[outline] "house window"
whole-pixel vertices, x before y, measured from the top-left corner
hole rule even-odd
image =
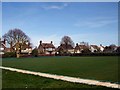
[[[0,50],[4,50],[4,48],[0,48]]]
[[[45,50],[52,51],[52,48],[48,48]]]

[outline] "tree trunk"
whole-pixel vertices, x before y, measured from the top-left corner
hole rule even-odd
[[[20,57],[20,53],[18,49],[17,51],[17,55],[16,55],[18,59]]]
[[[17,58],[21,57],[20,56],[20,54],[17,54]]]

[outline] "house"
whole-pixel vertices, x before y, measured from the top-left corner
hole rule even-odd
[[[74,49],[72,45],[68,44],[69,45],[62,44],[59,46],[58,47],[56,50],[57,54],[70,53],[74,53]]]
[[[94,53],[95,52],[100,52],[100,48],[96,45],[90,45],[90,51]]]
[[[3,42],[1,39],[0,42],[0,54],[4,54],[6,47],[6,42],[4,38]]]
[[[53,55],[55,55],[55,46],[54,46],[52,41],[49,43],[42,43],[42,41],[40,41],[40,43],[38,47],[38,54]]]
[[[74,50],[74,53],[82,53],[84,51],[89,51],[89,45],[87,44],[82,44],[78,45],[78,43],[77,43]]]
[[[100,43],[99,49],[100,47],[100,52],[103,52],[105,47],[101,44]]]
[[[118,46],[116,50],[117,53],[120,53],[120,46]]]
[[[6,47],[5,50],[5,52],[11,52],[10,48]]]
[[[105,47],[103,52],[107,53],[111,53],[116,52],[117,48],[117,46],[115,45],[109,45],[111,46],[107,46]]]
[[[28,42],[27,42],[23,44],[23,50],[22,48],[21,53],[26,53],[31,54],[32,52],[32,47],[30,43]]]
[[[17,49],[17,47],[19,47],[20,53],[25,53],[29,54],[32,53],[32,48],[31,44],[27,41],[23,43],[18,43],[20,42],[16,43],[13,47],[12,45],[13,51],[16,51]]]

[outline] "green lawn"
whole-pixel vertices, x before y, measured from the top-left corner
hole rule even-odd
[[[108,89],[106,90],[110,89],[111,90],[111,88],[96,86],[88,85],[73,83],[63,81],[51,79],[41,77],[32,75],[24,74],[16,72],[9,71],[5,70],[3,70],[2,85],[3,90],[6,88],[6,89],[9,88],[42,88],[40,89],[45,88],[71,88],[69,89],[74,88],[92,88],[90,89],[95,88]]]
[[[28,58],[18,58],[20,59],[12,58],[4,58],[2,63],[3,65],[3,66],[19,68],[19,69],[23,69],[27,70],[43,72],[48,73],[62,75],[72,76],[77,77],[89,79],[101,80],[102,81],[118,82],[118,57],[116,56],[107,56],[101,57],[95,56],[97,57],[46,57]]]

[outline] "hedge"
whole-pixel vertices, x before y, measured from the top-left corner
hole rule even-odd
[[[9,57],[16,57],[16,53],[14,52],[5,52],[2,56],[2,58]]]
[[[120,53],[73,53],[75,54],[71,54],[70,56],[120,56]]]

